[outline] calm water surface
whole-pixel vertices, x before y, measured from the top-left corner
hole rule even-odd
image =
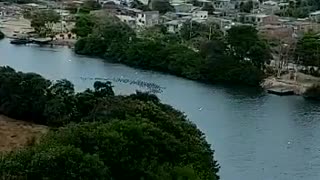
[[[76,55],[68,48],[48,48],[33,46],[16,46],[9,44],[9,40],[1,40],[0,45],[0,65],[8,65],[20,71],[38,73],[47,78],[54,80],[64,78],[71,80],[79,91],[92,86],[93,78],[128,79],[132,82],[140,81],[157,84],[163,88],[163,92],[158,94],[162,101],[169,104],[186,113],[191,120],[206,134],[207,139],[212,145],[215,150],[215,156],[221,166],[220,174],[222,180],[320,180],[320,103],[306,101],[302,98],[297,96],[281,97],[270,95],[251,89],[231,88],[207,85],[159,73],[134,69],[123,65],[106,63],[99,59],[90,58]],[[136,89],[149,90],[133,83],[114,82],[115,88],[118,94],[124,94],[133,93]]]

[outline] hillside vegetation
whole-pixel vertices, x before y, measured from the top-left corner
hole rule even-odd
[[[180,112],[168,105],[162,104],[155,95],[140,92],[127,96],[115,96],[110,82],[95,82],[92,90],[88,89],[82,92],[76,93],[72,83],[67,80],[61,80],[52,82],[35,73],[27,73],[17,72],[9,67],[0,67],[0,112],[8,116],[48,126],[52,129],[36,143],[28,147],[8,153],[2,155],[0,159],[0,178],[5,179],[109,179],[120,180],[131,179],[135,180],[146,179],[173,179],[185,177],[192,179],[217,180],[219,167],[213,156],[214,152],[206,141],[203,133]]]

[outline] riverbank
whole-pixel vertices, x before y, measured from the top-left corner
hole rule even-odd
[[[282,75],[280,78],[270,77],[266,78],[261,84],[261,87],[265,89],[265,90],[272,89],[276,88],[283,89],[293,90],[295,95],[303,95],[306,90],[315,84],[316,84],[320,83],[320,78],[315,77],[310,75],[308,75],[301,73],[297,73],[296,78],[296,80],[291,80],[289,74]]]
[[[11,39],[20,38],[25,38],[30,36],[29,34],[34,32],[34,30],[31,26],[31,21],[22,17],[18,18],[14,17],[9,17],[11,18],[7,18],[0,20],[0,30],[5,36],[6,37]],[[76,43],[76,39],[75,35],[72,34],[71,38],[68,38],[68,33],[63,33],[65,34],[57,34],[49,44],[52,45],[74,47],[75,43]],[[69,23],[68,28],[72,28],[74,25]],[[54,25],[57,26],[59,25]]]
[[[82,91],[87,88],[91,88],[95,78],[126,78],[134,81],[139,80],[157,84],[165,89],[158,95],[162,102],[169,104],[183,112],[204,132],[208,141],[216,151],[216,158],[221,166],[220,173],[221,179],[226,180],[245,179],[254,180],[268,178],[274,180],[283,180],[320,179],[318,168],[309,168],[320,161],[319,153],[320,135],[319,129],[320,103],[306,100],[298,96],[279,97],[246,87],[241,88],[233,86],[228,87],[204,84],[152,71],[145,71],[120,64],[112,64],[97,58],[76,55],[72,50],[64,47],[57,47],[53,48],[34,46],[15,46],[10,44],[7,38],[0,42],[1,66],[9,65],[20,71],[27,72],[37,72],[52,81],[63,78],[70,79],[75,85],[76,91]],[[115,91],[123,95],[134,93],[136,90],[145,91],[146,89],[130,83],[119,83],[112,80]],[[90,77],[94,79],[83,79],[79,77]],[[299,176],[296,175],[299,168]]]

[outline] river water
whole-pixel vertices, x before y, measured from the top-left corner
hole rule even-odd
[[[64,78],[68,79],[74,83],[77,90],[83,90],[92,86],[95,78],[107,78],[112,80],[117,94],[127,94],[138,90],[149,90],[150,84],[162,90],[158,95],[164,103],[167,103],[184,112],[206,135],[208,141],[215,150],[215,157],[221,166],[220,175],[222,180],[320,180],[320,103],[307,101],[298,96],[282,97],[267,94],[253,89],[234,87],[227,87],[207,85],[164,74],[148,71],[137,70],[123,65],[106,63],[99,59],[75,55],[70,49],[59,47],[53,48],[33,46],[12,46],[7,39],[0,41],[0,65],[7,65],[24,72],[35,72],[53,80]]]

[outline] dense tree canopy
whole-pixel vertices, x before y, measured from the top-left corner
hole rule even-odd
[[[79,37],[85,37],[92,33],[93,26],[95,25],[94,21],[94,17],[90,15],[80,15],[79,17],[78,15],[75,26],[72,30],[72,32],[76,34],[78,38]]]
[[[319,100],[320,100],[320,86],[319,84],[316,84],[312,85],[313,86],[307,88],[305,92],[303,94],[304,97],[308,99]]]
[[[309,16],[309,13],[320,9],[320,2],[317,0],[294,0],[296,1],[290,0],[288,8],[286,8],[280,11],[278,14],[282,16],[286,16],[298,18],[305,18]]]
[[[212,3],[205,3],[201,9],[201,10],[205,11],[209,11],[208,12],[209,15],[213,15],[214,10],[215,11],[214,7]]]
[[[129,96],[115,96],[110,82],[94,82],[94,90],[87,90],[83,92],[75,93],[73,84],[67,80],[59,80],[53,83],[43,78],[39,74],[17,72],[9,67],[1,67],[0,72],[0,85],[1,112],[9,116],[27,120],[32,119],[38,119],[35,122],[59,128],[50,132],[37,143],[27,148],[0,156],[0,177],[7,179],[17,178],[36,179],[149,179],[169,179],[186,178],[216,180],[220,178],[217,174],[219,168],[217,163],[213,158],[213,151],[206,141],[203,133],[180,112],[167,105],[162,104],[156,96],[146,93],[138,92]]]
[[[250,13],[254,6],[254,4],[252,0],[248,0],[250,1],[242,2],[240,4],[240,12],[243,12]]]
[[[100,3],[98,2],[100,1],[86,0],[80,7],[78,11],[79,14],[87,14],[91,12],[89,11],[98,10],[102,8],[102,7]]]
[[[313,66],[320,67],[320,37],[318,34],[312,33],[307,33],[299,40],[297,44],[296,55],[296,62],[299,64],[307,66]]]
[[[225,39],[217,24],[212,23],[204,24],[188,21],[183,25],[179,34],[171,34],[166,31],[165,27],[161,26],[155,26],[139,32],[138,36],[125,24],[116,19],[112,21],[106,19],[102,22],[96,23],[88,29],[92,32],[83,38],[79,39],[75,46],[76,53],[98,56],[118,62],[145,69],[155,70],[169,73],[191,79],[213,83],[218,82],[230,82],[258,86],[263,77],[263,70],[265,63],[269,61],[270,57],[269,46],[259,37],[255,28],[248,26],[244,26],[234,27],[230,29]],[[222,42],[223,46],[214,47],[222,50],[209,52],[211,47],[206,45],[217,43],[215,42]],[[75,23],[80,25],[82,20],[80,20]],[[228,71],[221,71],[221,69],[228,69]],[[253,73],[247,73],[248,70]]]
[[[132,8],[141,9],[139,10],[146,11],[150,11],[150,7],[149,9],[148,5],[145,5],[138,0],[133,0],[132,2],[131,0],[130,7]]]
[[[233,27],[229,30],[226,38],[227,42],[230,46],[230,53],[235,56],[236,59],[240,61],[248,61],[255,65],[257,67],[261,69],[263,68],[265,63],[269,61],[271,56],[269,47],[268,46],[266,42],[259,37],[256,29],[252,26],[248,26],[244,25],[246,26],[239,26]]]
[[[151,9],[155,11],[159,11],[159,13],[163,14],[167,12],[173,11],[174,9],[173,7],[168,0],[151,0]]]

